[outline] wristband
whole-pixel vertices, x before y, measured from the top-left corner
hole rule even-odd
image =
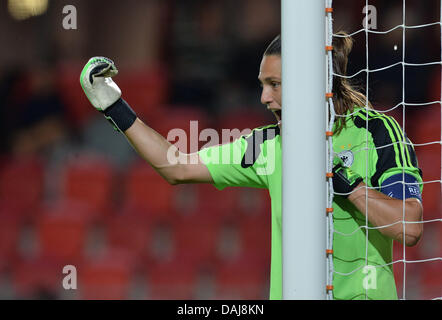
[[[127,102],[120,97],[115,103],[110,106],[103,112],[105,117],[114,127],[114,129],[123,133],[129,128],[130,128],[135,121],[137,117],[135,112],[131,108]]]
[[[333,187],[336,192],[340,193],[344,198],[348,198],[350,194],[363,180],[361,176],[349,168],[345,167],[339,164],[333,168],[334,177],[333,175]]]

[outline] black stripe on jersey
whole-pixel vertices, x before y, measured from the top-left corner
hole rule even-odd
[[[388,169],[397,167],[396,158],[396,154],[393,143],[398,143],[392,140],[397,138],[394,128],[392,131],[395,137],[391,137],[386,127],[383,119],[379,118],[368,117],[368,130],[371,134],[375,145],[378,158],[376,165],[376,171],[371,180],[372,187],[378,187],[379,185],[378,181],[382,174]],[[359,116],[357,114],[354,118],[354,123],[357,128],[367,128],[367,121]],[[402,167],[404,164],[403,160],[400,156],[400,151],[399,153],[399,157]]]
[[[275,138],[278,135],[280,135],[280,129],[278,125],[272,126],[265,127],[261,130],[260,128],[255,129],[249,136],[245,137],[241,137],[247,141],[247,148],[241,162],[241,168],[248,168],[254,165],[259,156],[261,152],[261,146],[266,140]],[[270,129],[273,135],[269,136],[269,131]]]
[[[364,110],[365,114],[370,114],[371,118],[379,117],[386,120],[390,125],[392,131],[396,140],[397,147],[399,148],[399,160],[404,167],[412,167],[418,169],[421,177],[422,175],[422,170],[418,166],[416,154],[413,146],[411,142],[408,138],[406,134],[401,127],[394,118],[377,112],[373,110]],[[405,159],[401,156],[404,155]]]
[[[406,136],[402,129],[394,118],[383,115],[383,116],[390,124],[394,129],[395,133],[399,133],[400,136],[398,140],[398,147],[401,148],[401,154],[403,150],[403,152],[406,159],[405,158],[406,164],[406,166],[410,167],[413,166],[417,166],[412,164],[409,154],[409,151],[408,146],[410,145],[405,145],[407,147],[404,147],[404,142],[405,143],[410,143],[410,142]],[[408,150],[404,149],[407,148]]]
[[[393,124],[401,134],[401,142],[406,142],[405,146],[406,150],[404,149],[405,154],[408,160],[408,166],[418,168],[417,158],[415,152],[414,148],[411,142],[408,138],[406,134],[399,125],[394,119],[390,119]],[[419,168],[420,174],[422,177],[422,172]]]

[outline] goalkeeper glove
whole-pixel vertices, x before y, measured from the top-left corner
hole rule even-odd
[[[82,71],[80,77],[80,83],[87,97],[91,103],[98,111],[102,112],[107,120],[109,120],[116,130],[122,132],[126,131],[133,123],[136,119],[136,114],[130,107],[121,97],[121,90],[111,78],[119,73],[113,61],[104,57],[93,57],[87,62]]]
[[[333,174],[333,187],[334,191],[340,193],[343,197],[347,198],[350,194],[363,180],[360,175],[349,168],[344,166],[341,159],[339,157],[335,157],[334,163]]]

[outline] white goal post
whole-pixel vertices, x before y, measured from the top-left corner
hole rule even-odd
[[[281,34],[282,44],[282,155],[282,192],[283,300],[305,299],[322,300],[326,299],[326,190],[326,123],[325,111],[326,71],[325,1],[317,0],[312,1],[300,0],[282,0],[281,6],[282,28]]]

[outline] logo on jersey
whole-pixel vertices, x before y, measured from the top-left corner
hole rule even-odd
[[[351,167],[354,161],[354,156],[352,151],[350,150],[345,150],[341,152],[338,155],[342,161],[344,166],[347,167]]]
[[[420,191],[419,187],[415,186],[408,186],[409,191],[411,195],[416,196],[420,196]]]

